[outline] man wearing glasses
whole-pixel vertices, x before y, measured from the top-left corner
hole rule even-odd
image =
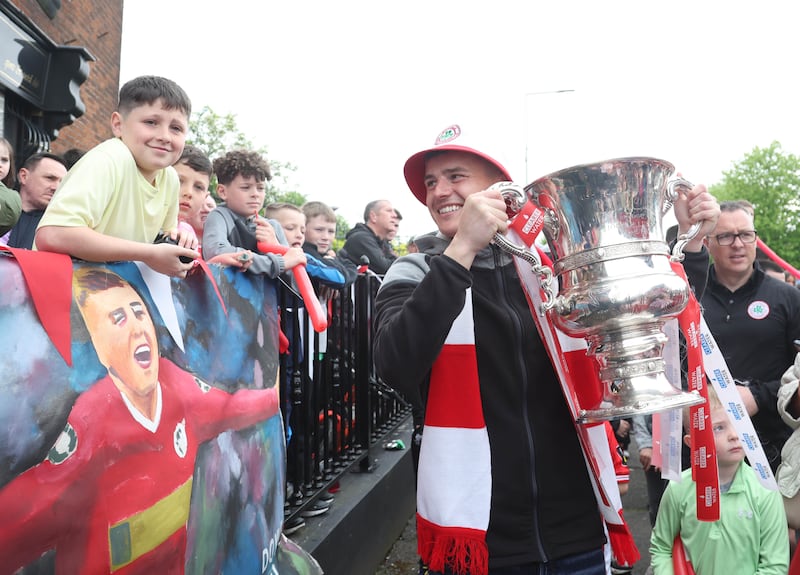
[[[793,342],[800,337],[800,290],[765,274],[756,261],[756,233],[753,214],[747,202],[721,202],[721,211],[715,230],[705,239],[713,264],[710,270],[708,285],[701,299],[705,318],[735,380],[743,402],[748,411],[774,473],[780,461],[781,450],[792,430],[783,422],[777,411],[777,395],[782,374],[793,364],[796,353]]]

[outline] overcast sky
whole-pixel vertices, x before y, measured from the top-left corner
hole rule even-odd
[[[652,156],[671,162],[688,180],[712,184],[756,146],[765,147],[777,139],[786,151],[800,156],[800,137],[797,22],[800,10],[793,1],[538,2],[531,0],[409,0],[391,3],[362,0],[283,2],[236,0],[210,3],[185,0],[127,0],[124,9],[121,82],[146,73],[172,77],[189,93],[196,111],[207,105],[219,114],[235,113],[240,129],[258,145],[267,146],[270,159],[297,165],[294,183],[309,198],[337,206],[351,225],[361,220],[364,205],[372,199],[389,198],[404,216],[399,235],[403,238],[433,229],[427,209],[413,198],[403,179],[402,166],[409,155],[431,144],[438,132],[453,122],[481,136],[483,150],[504,162],[517,183],[525,184],[554,171],[575,165],[626,156]]]

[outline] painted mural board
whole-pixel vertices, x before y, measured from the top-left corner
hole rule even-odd
[[[73,263],[69,309],[49,309],[47,301],[32,302],[31,282],[47,281],[47,274],[23,274],[14,257],[0,257],[0,332],[5,335],[6,349],[0,360],[0,568],[0,573],[96,573],[281,574],[322,573],[314,559],[281,534],[284,498],[285,442],[278,397],[278,327],[275,283],[236,271],[211,265],[208,275],[198,268],[184,280],[170,279],[132,261],[105,265]],[[54,345],[54,329],[43,327],[43,316],[69,321],[69,351]]]

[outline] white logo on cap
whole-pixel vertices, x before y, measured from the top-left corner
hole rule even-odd
[[[460,136],[461,132],[460,125],[454,124],[444,129],[438,136],[434,144],[436,146],[445,144],[450,142]]]

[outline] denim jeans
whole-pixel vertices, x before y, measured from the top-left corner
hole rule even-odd
[[[606,575],[606,570],[603,548],[573,555],[544,563],[531,563],[523,565],[490,569],[488,575]],[[423,565],[420,569],[420,575],[454,575],[450,569],[446,569],[443,573],[429,570]]]

